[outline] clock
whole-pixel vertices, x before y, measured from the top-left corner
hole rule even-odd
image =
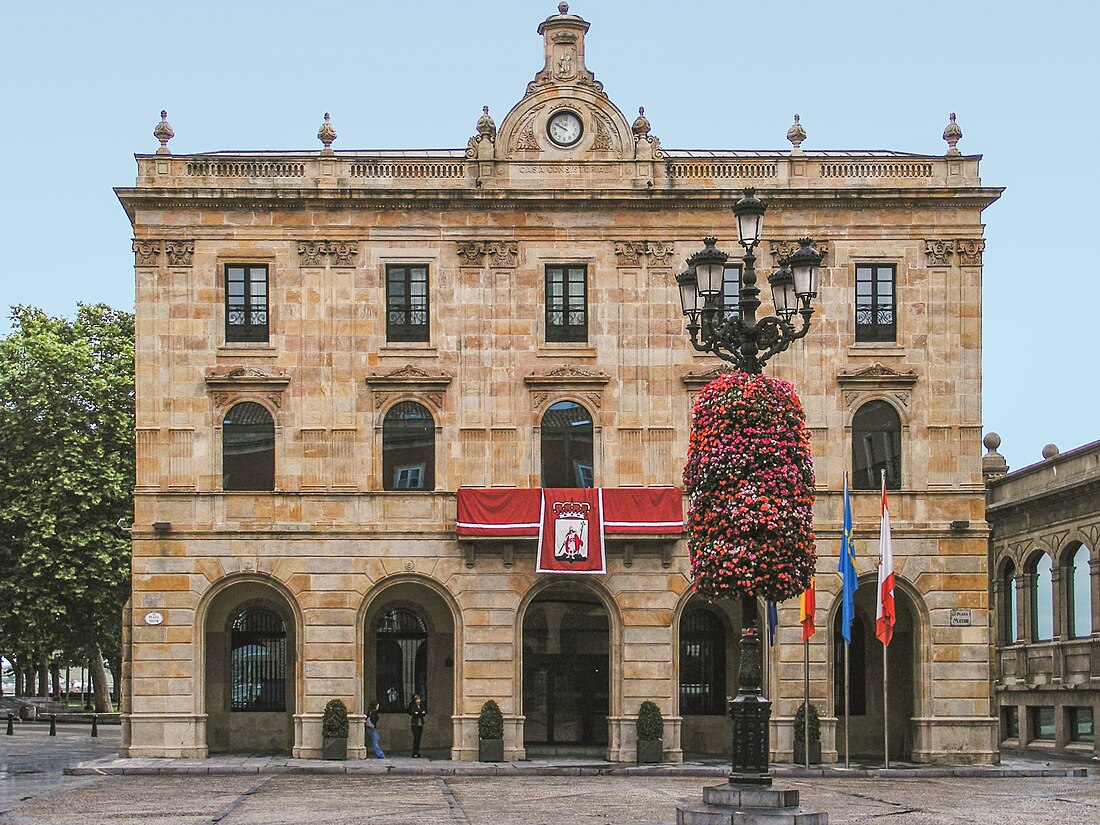
[[[565,147],[574,145],[581,137],[583,130],[582,120],[575,112],[568,110],[562,110],[553,114],[550,118],[547,125],[547,133],[549,137],[556,145]]]

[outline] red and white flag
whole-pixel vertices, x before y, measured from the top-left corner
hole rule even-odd
[[[876,635],[883,645],[888,645],[891,641],[895,618],[895,605],[894,598],[895,580],[892,553],[891,531],[886,492],[885,474],[883,474],[881,523],[880,536],[880,558],[878,570],[878,584],[876,622]]]

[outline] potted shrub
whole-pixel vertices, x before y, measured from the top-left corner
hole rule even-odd
[[[333,699],[328,702],[324,710],[322,725],[323,743],[323,758],[327,760],[345,760],[347,752],[347,741],[349,729],[349,724],[346,705],[339,699]]]
[[[655,764],[662,762],[663,742],[663,718],[659,707],[651,701],[645,701],[640,705],[637,721],[637,762],[641,764]]]
[[[479,745],[479,760],[485,762],[502,762],[504,749],[503,742],[503,715],[497,703],[493,700],[488,700],[483,705],[480,712],[478,723]]]
[[[805,726],[807,707],[809,714],[809,734],[810,744],[809,751],[811,764],[820,764],[821,758],[820,725],[818,713],[815,705],[802,702],[796,713],[794,723],[794,758],[796,763],[805,764]]]

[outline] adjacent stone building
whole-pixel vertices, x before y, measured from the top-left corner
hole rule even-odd
[[[1002,746],[1099,755],[1094,723],[1100,713],[1100,518],[1100,441],[1061,454],[1052,444],[1043,450],[1043,461],[1008,474],[1003,458],[996,451],[1001,439],[992,432],[985,437],[988,486],[987,519],[991,527],[990,557],[991,587],[995,609],[995,698],[999,709]]]
[[[162,115],[157,153],[137,156],[137,183],[116,191],[133,225],[136,275],[138,469],[133,536],[133,595],[127,614],[123,753],[133,756],[200,756],[219,751],[283,751],[307,758],[321,755],[321,711],[329,698],[343,698],[352,714],[351,754],[365,755],[362,718],[369,701],[380,700],[383,747],[406,754],[410,736],[404,708],[416,692],[427,700],[425,750],[476,758],[478,710],[494,698],[504,710],[506,759],[546,749],[578,748],[632,761],[637,706],[654,699],[665,713],[665,759],[729,751],[725,697],[735,692],[739,609],[692,595],[686,541],[659,531],[608,536],[605,574],[536,574],[534,540],[458,536],[457,489],[678,487],[694,395],[723,365],[690,349],[674,277],[709,234],[729,253],[727,311],[735,313],[741,256],[730,206],[750,186],[769,206],[758,256],[762,279],[808,234],[825,256],[812,331],[768,370],[795,383],[807,411],[817,475],[818,632],[810,644],[812,692],[822,711],[825,759],[836,759],[844,725],[834,633],[843,476],[851,473],[860,583],[852,652],[852,755],[882,757],[882,657],[872,629],[881,470],[887,471],[898,582],[898,623],[889,653],[893,755],[923,761],[996,759],[998,722],[991,712],[985,504],[980,450],[982,212],[1001,192],[979,181],[979,156],[961,154],[953,115],[944,157],[885,151],[811,151],[796,118],[789,151],[681,151],[663,148],[642,110],[632,122],[608,96],[586,63],[586,22],[563,6],[540,25],[545,63],[498,127],[486,108],[466,149],[433,152],[333,150],[336,131],[326,114],[319,151],[170,154],[171,129]],[[791,721],[803,688],[797,605],[785,604],[766,668],[776,758],[792,755]]]

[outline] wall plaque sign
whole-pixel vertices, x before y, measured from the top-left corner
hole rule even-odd
[[[970,627],[972,622],[971,608],[957,608],[950,611],[950,626],[955,627]]]
[[[154,611],[148,613],[144,616],[144,620],[147,625],[154,626],[162,624],[164,620],[164,616],[159,612]]]

